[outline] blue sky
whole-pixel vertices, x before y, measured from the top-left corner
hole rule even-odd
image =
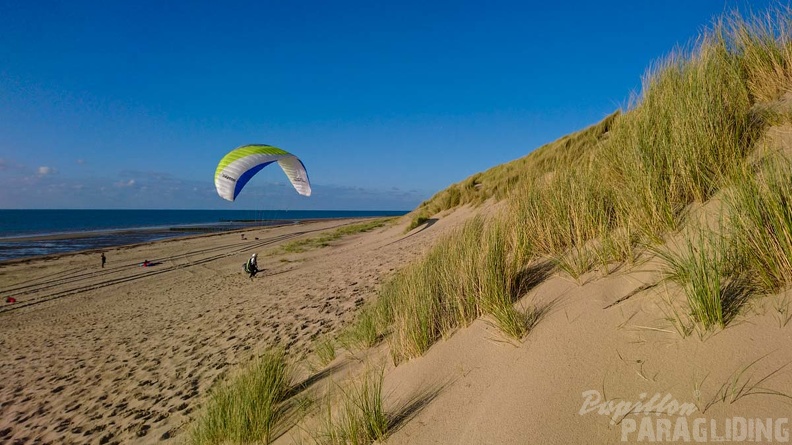
[[[730,8],[762,10],[770,2],[730,0],[561,2],[367,1],[121,1],[113,2],[0,0],[0,208],[380,209],[409,210],[434,193],[477,172],[520,157],[550,141],[594,123],[624,105],[650,63],[695,37],[715,16]],[[212,179],[219,158],[236,146],[266,142],[298,155],[308,168],[315,194],[308,199],[295,194],[275,165],[258,174],[233,204],[218,198]]]

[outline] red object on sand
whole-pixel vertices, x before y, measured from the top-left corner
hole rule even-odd
[[[9,303],[15,303],[16,301],[16,299],[12,297],[7,297],[6,302]]]

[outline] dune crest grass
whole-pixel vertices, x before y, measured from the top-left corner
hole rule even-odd
[[[413,218],[407,230],[417,227],[438,213],[464,205],[479,205],[490,199],[499,200],[508,198],[513,191],[521,187],[527,182],[531,182],[555,171],[559,165],[570,165],[582,159],[587,160],[593,155],[590,149],[606,136],[612,124],[620,112],[616,111],[598,123],[578,132],[565,136],[558,140],[540,147],[528,155],[513,161],[499,165],[488,170],[474,175],[437,193],[427,200],[421,203],[413,213]]]
[[[640,230],[646,239],[661,243],[663,234],[678,229],[684,209],[693,202],[704,202],[725,185],[739,167],[761,133],[764,124],[753,112],[750,92],[742,73],[740,56],[729,51],[729,43],[722,34],[723,30],[717,29],[702,37],[690,53],[677,52],[658,62],[644,77],[642,95],[634,99],[635,105],[615,123],[607,144],[603,145],[602,158],[606,164],[599,172],[608,184],[615,188],[616,218],[619,224],[628,219]]]
[[[437,340],[482,315],[491,316],[506,335],[519,338],[526,334],[532,311],[519,314],[513,303],[525,293],[526,273],[538,264],[552,264],[577,279],[599,265],[605,273],[623,263],[633,264],[645,247],[661,245],[684,225],[692,204],[705,202],[724,189],[735,189],[731,199],[737,235],[719,234],[687,242],[679,255],[666,255],[668,277],[682,285],[691,317],[707,329],[727,324],[753,287],[745,284],[739,268],[748,263],[753,270],[766,270],[759,277],[764,290],[789,286],[790,232],[787,196],[780,185],[789,180],[780,173],[763,173],[758,184],[743,174],[749,157],[770,121],[762,106],[780,98],[792,88],[792,55],[789,10],[776,7],[763,16],[729,13],[718,19],[686,48],[677,49],[651,66],[644,75],[640,93],[633,96],[625,110],[610,115],[600,123],[541,148],[528,156],[472,176],[435,195],[416,210],[414,221],[424,221],[439,212],[465,204],[477,204],[489,199],[508,199],[507,211],[486,220],[478,216],[438,243],[423,258],[399,271],[383,289],[379,300],[387,299],[390,317],[387,321],[391,350],[396,362],[421,355]],[[749,198],[762,191],[764,197],[749,203]],[[770,253],[742,255],[750,250]]]
[[[792,90],[792,9],[788,6],[779,6],[768,9],[765,13],[752,13],[746,18],[735,11],[724,15],[718,22],[721,33],[725,35],[734,53],[738,54],[745,81],[755,102],[773,102]]]

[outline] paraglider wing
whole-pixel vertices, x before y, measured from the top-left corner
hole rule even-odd
[[[218,194],[226,200],[233,201],[252,177],[269,164],[277,162],[297,192],[302,195],[311,196],[311,187],[305,167],[301,160],[292,154],[276,147],[265,145],[247,145],[236,148],[222,158],[216,170],[215,177],[215,183]]]

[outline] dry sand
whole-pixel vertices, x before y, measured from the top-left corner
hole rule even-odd
[[[354,317],[354,308],[375,295],[377,286],[388,274],[426,251],[437,238],[462,222],[473,212],[461,209],[405,236],[403,220],[399,225],[345,238],[328,247],[299,254],[269,254],[280,244],[349,222],[334,221],[248,232],[246,242],[236,233],[157,243],[108,252],[108,268],[100,270],[97,252],[0,266],[3,290],[18,288],[20,307],[0,313],[0,441],[75,443],[148,443],[181,440],[201,398],[214,380],[274,342],[289,346],[292,357],[309,347],[312,336],[335,332]],[[682,338],[674,327],[669,303],[680,304],[679,290],[659,283],[659,264],[652,261],[606,274],[596,270],[576,281],[558,273],[549,273],[518,303],[545,308],[545,315],[523,343],[507,341],[485,317],[433,346],[425,356],[395,366],[390,362],[387,343],[367,352],[342,354],[322,371],[303,366],[303,376],[316,383],[317,393],[362,371],[370,363],[385,363],[384,395],[387,410],[405,415],[387,441],[392,444],[685,443],[676,426],[683,421],[692,444],[702,432],[711,443],[744,418],[756,432],[758,419],[772,422],[771,438],[782,442],[792,427],[783,421],[792,417],[792,324],[788,312],[792,293],[752,300],[725,330]],[[612,411],[622,403],[647,405],[655,395],[666,401],[661,411],[669,408],[669,399],[695,409],[687,415],[621,414]],[[251,283],[241,272],[242,264],[253,250],[263,254],[264,275]],[[276,443],[311,443],[303,428],[294,428],[278,437]],[[161,263],[147,270],[136,265],[144,258]]]
[[[185,432],[188,420],[196,414],[197,403],[217,377],[274,343],[289,347],[292,356],[308,346],[312,337],[334,331],[354,317],[354,308],[375,295],[376,287],[386,274],[422,252],[453,218],[405,236],[403,224],[343,238],[330,246],[296,254],[275,254],[279,245],[358,221],[340,220],[245,231],[246,241],[239,232],[157,242],[137,246],[106,250],[107,266],[101,269],[98,251],[0,265],[0,298],[13,295],[19,302],[0,306],[0,443],[152,443],[176,438]],[[241,268],[252,252],[259,252],[259,267],[266,269],[251,282]],[[146,258],[156,265],[146,268],[139,266]]]
[[[435,392],[433,400],[390,438],[388,444],[528,444],[684,443],[685,435],[673,436],[677,422],[686,422],[689,442],[696,443],[694,421],[704,418],[704,443],[713,443],[715,435],[725,437],[726,419],[773,419],[774,424],[792,432],[792,398],[792,322],[782,326],[774,305],[784,296],[769,297],[721,332],[700,338],[696,333],[682,339],[666,317],[665,290],[662,286],[638,293],[617,304],[619,300],[656,278],[650,273],[630,273],[595,279],[582,286],[561,276],[550,277],[522,301],[550,307],[547,314],[522,344],[508,343],[493,325],[481,319],[435,346],[424,356],[389,370],[383,387],[393,407],[416,395]],[[658,394],[649,412],[667,412],[674,401],[694,408],[690,415],[618,414],[612,408],[623,402],[648,404]],[[650,422],[644,438],[639,440],[642,422]],[[772,442],[791,436],[773,432]],[[671,428],[666,435],[661,430],[667,419]]]

